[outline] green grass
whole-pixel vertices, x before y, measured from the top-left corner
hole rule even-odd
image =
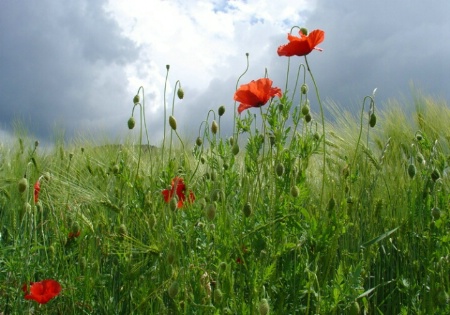
[[[448,210],[449,186],[448,172],[450,129],[450,110],[446,103],[417,94],[413,104],[387,103],[383,111],[362,107],[361,116],[349,114],[333,104],[326,104],[334,116],[322,130],[320,117],[312,104],[312,120],[308,123],[300,105],[284,97],[262,107],[257,122],[254,115],[247,111],[235,120],[236,133],[231,140],[220,133],[221,119],[234,114],[228,108],[223,118],[211,110],[200,128],[199,142],[184,140],[172,130],[164,149],[134,145],[99,145],[83,140],[66,147],[62,141],[56,141],[55,149],[45,152],[22,132],[13,144],[0,147],[0,313],[13,314],[262,314],[268,302],[271,314],[449,314],[450,246]],[[23,284],[50,278],[62,284],[62,293],[44,306],[25,300],[21,288]],[[188,191],[195,193],[195,201],[177,210],[172,202],[166,203],[162,194],[176,176],[184,178]],[[33,186],[39,179],[41,186],[38,203],[33,200]],[[28,182],[25,191],[19,192],[18,183],[25,176]],[[138,142],[145,145],[144,127],[140,124]],[[378,121],[370,126],[369,113],[375,113]],[[214,119],[220,131],[210,130]]]

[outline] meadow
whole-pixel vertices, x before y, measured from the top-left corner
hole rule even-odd
[[[391,101],[381,109],[377,107],[375,90],[361,101],[360,112],[351,113],[330,102],[323,103],[306,56],[321,41],[302,29],[297,40],[292,38],[277,52],[288,61],[288,73],[297,72],[294,91],[272,87],[272,81],[265,77],[244,85],[246,69],[236,82],[235,106],[219,106],[206,112],[196,139],[186,140],[178,132],[175,109],[178,101],[186,96],[177,81],[170,114],[165,111],[164,141],[158,146],[151,145],[145,121],[145,96],[141,87],[130,101],[131,118],[123,118],[136,137],[121,145],[75,140],[69,144],[56,140],[53,150],[45,151],[23,130],[19,130],[13,143],[0,146],[0,314],[449,314],[450,266],[449,202],[450,110],[446,102],[416,92],[412,102]],[[225,117],[233,117],[233,134],[222,134],[221,125]]]

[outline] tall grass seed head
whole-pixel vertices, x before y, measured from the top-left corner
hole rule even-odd
[[[133,103],[135,104],[139,103],[140,99],[140,98],[139,94],[136,94],[133,98]]]
[[[219,127],[216,121],[214,119],[211,126],[211,131],[214,135],[215,134],[218,132]]]
[[[252,206],[250,202],[248,202],[244,205],[243,210],[243,212],[245,216],[246,217],[250,217],[253,211],[252,210]]]
[[[132,130],[135,126],[135,121],[134,117],[130,117],[127,123],[129,129]]]
[[[182,100],[184,97],[184,92],[182,88],[180,86],[177,91],[177,95],[180,100]]]
[[[175,117],[171,115],[170,117],[169,115],[169,124],[172,129],[175,130],[177,129],[177,123],[175,118],[173,118]]]
[[[20,193],[21,193],[25,192],[28,186],[28,182],[27,178],[24,177],[20,179],[18,183],[18,189]]]
[[[262,315],[268,315],[270,311],[270,307],[267,299],[262,299],[259,304],[259,314]]]
[[[221,105],[223,106],[220,106],[218,110],[218,114],[219,116],[223,116],[225,112],[225,106]]]

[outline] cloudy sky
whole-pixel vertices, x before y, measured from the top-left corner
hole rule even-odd
[[[11,137],[18,122],[35,138],[49,144],[64,131],[67,142],[76,137],[120,139],[130,134],[126,123],[133,107],[132,99],[141,85],[145,90],[146,117],[152,144],[159,144],[163,131],[163,95],[166,72],[166,65],[170,65],[167,90],[168,112],[171,106],[175,84],[179,80],[185,92],[185,100],[175,100],[175,113],[180,131],[187,137],[193,137],[210,109],[225,105],[224,131],[233,118],[233,95],[237,79],[246,67],[245,53],[249,53],[250,68],[240,83],[263,77],[266,68],[275,85],[285,88],[287,59],[276,54],[277,47],[286,43],[287,34],[293,25],[304,26],[311,30],[319,28],[325,31],[325,40],[320,46],[324,52],[314,51],[307,57],[323,97],[350,109],[360,103],[363,97],[378,88],[376,97],[380,105],[392,98],[403,99],[411,96],[411,81],[426,94],[450,100],[450,43],[448,35],[450,30],[450,0],[418,1],[381,0],[377,1],[345,0],[336,1],[318,0],[214,0],[210,1],[196,0],[79,0],[53,1],[1,0],[0,5],[0,141]],[[291,58],[291,67],[297,67],[304,58]]]

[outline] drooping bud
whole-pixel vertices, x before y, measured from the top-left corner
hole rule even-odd
[[[248,202],[244,205],[243,210],[243,212],[245,216],[245,217],[249,217],[252,213],[252,204],[251,206],[250,202]]]
[[[177,93],[177,95],[179,99],[183,99],[184,97],[184,92],[182,88],[180,88],[182,87],[178,88]]]
[[[215,134],[219,131],[218,130],[219,127],[216,121],[214,119],[211,126],[211,131],[214,135]]]
[[[349,310],[349,314],[352,315],[359,315],[360,313],[360,307],[357,301],[354,301],[351,305]]]
[[[225,106],[221,105],[223,106],[220,106],[218,110],[218,114],[219,116],[223,116],[225,112]]]
[[[301,89],[301,93],[305,95],[308,91],[308,87],[307,84],[302,84]]]
[[[233,155],[237,155],[239,152],[239,146],[236,144],[234,144],[232,148],[232,151]]]
[[[430,174],[432,180],[435,182],[440,178],[440,174],[438,170],[436,169],[434,169],[431,174],[431,176]]]
[[[312,120],[312,117],[310,113],[309,113],[304,117],[307,124],[308,123]]]
[[[214,290],[214,302],[218,304],[220,304],[221,303],[223,298],[223,294],[221,290],[218,288]]]
[[[140,99],[140,98],[139,94],[136,94],[133,99],[133,103],[135,104],[139,103]]]
[[[130,130],[134,128],[135,126],[135,119],[132,117],[130,117],[127,123],[128,125],[128,127]]]
[[[284,165],[281,163],[279,163],[276,167],[276,172],[277,176],[281,177],[282,175],[283,177],[284,171]]]
[[[202,137],[197,137],[196,141],[196,145],[199,146],[201,146],[203,142],[201,138]]]
[[[170,117],[169,115],[169,124],[172,129],[175,130],[177,129],[177,123],[175,118],[171,115]]]
[[[310,114],[310,107],[307,101],[302,107],[301,110],[302,114],[305,116],[309,114]]]
[[[440,218],[441,214],[441,210],[437,207],[433,207],[431,211],[432,216],[434,220],[438,220]]]
[[[27,190],[28,184],[27,178],[24,177],[20,179],[18,183],[18,188],[20,193],[21,193],[25,192],[26,188]]]
[[[125,224],[120,224],[118,228],[118,234],[120,238],[120,239],[124,239],[128,234],[128,232],[127,228]]]
[[[290,192],[292,196],[292,197],[296,198],[298,197],[300,193],[300,189],[295,185],[293,185],[290,190]]]
[[[206,216],[209,221],[213,221],[215,217],[216,213],[216,208],[214,204],[210,204],[206,210]]]
[[[179,291],[179,285],[177,281],[173,281],[168,290],[168,292],[169,296],[173,299],[175,298]]]
[[[376,124],[377,118],[375,114],[376,113],[372,113],[370,116],[369,121],[370,128],[371,127],[373,128]]]
[[[270,307],[268,302],[267,299],[262,299],[259,304],[259,311],[260,315],[268,315],[270,310]]]

